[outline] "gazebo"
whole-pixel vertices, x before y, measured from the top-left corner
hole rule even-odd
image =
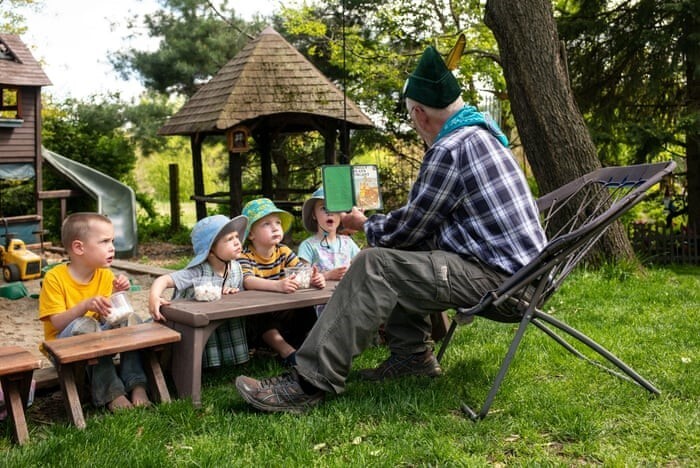
[[[353,129],[366,129],[374,127],[371,120],[312,64],[271,27],[267,27],[191,97],[187,103],[160,128],[159,135],[189,135],[191,142],[194,186],[197,220],[206,217],[206,201],[215,201],[214,197],[205,194],[202,167],[202,143],[208,135],[226,135],[229,155],[229,203],[231,216],[240,213],[242,205],[242,167],[240,154],[247,150],[249,136],[255,140],[261,159],[261,191],[263,196],[274,199],[271,150],[273,140],[284,134],[318,131],[325,139],[325,164],[337,163],[336,146],[339,137],[343,156],[348,154],[349,131]]]

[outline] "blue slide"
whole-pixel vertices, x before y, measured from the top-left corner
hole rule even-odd
[[[109,217],[115,228],[115,247],[117,255],[122,258],[136,256],[138,245],[136,215],[136,204],[134,191],[128,186],[105,174],[80,163],[60,155],[42,147],[42,153],[43,159],[82,190],[97,201],[97,211]]]

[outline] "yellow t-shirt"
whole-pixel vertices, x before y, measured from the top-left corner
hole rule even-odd
[[[110,296],[112,292],[114,276],[113,272],[106,268],[100,268],[96,270],[91,280],[87,283],[79,283],[70,276],[67,263],[56,266],[49,270],[43,280],[39,300],[39,319],[43,322],[45,340],[54,340],[59,332],[52,324],[49,316],[64,312],[84,300],[96,296]],[[89,311],[84,315],[99,318],[99,314],[95,311]]]

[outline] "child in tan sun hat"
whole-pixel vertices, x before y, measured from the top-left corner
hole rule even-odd
[[[340,214],[327,212],[325,208],[325,197],[323,188],[318,188],[304,203],[302,209],[302,218],[305,229],[312,234],[299,245],[298,256],[303,260],[315,266],[324,276],[326,280],[340,280],[344,275],[353,257],[361,250],[350,236],[338,234],[340,226]],[[316,309],[318,316],[323,311],[323,305],[318,305]]]
[[[239,261],[242,267],[245,288],[290,293],[296,292],[300,285],[296,278],[285,274],[285,269],[299,264],[300,260],[292,250],[282,242],[284,235],[291,227],[294,215],[276,207],[272,201],[266,198],[258,198],[247,203],[242,211],[249,221],[243,254]],[[257,315],[249,320],[249,334],[251,341],[266,345],[279,355],[283,365],[291,366],[295,364],[296,348],[302,343],[315,321],[316,315],[312,307]],[[310,285],[319,289],[325,287],[325,277],[313,268]]]

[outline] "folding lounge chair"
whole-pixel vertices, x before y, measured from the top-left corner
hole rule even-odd
[[[528,325],[533,324],[576,356],[592,363],[617,376],[637,384],[654,394],[659,394],[659,390],[603,347],[582,333],[541,310],[543,306],[611,224],[645,197],[646,191],[675,169],[675,162],[602,168],[585,175],[538,199],[537,204],[543,225],[548,234],[548,243],[539,255],[509,278],[497,289],[485,295],[476,306],[458,309],[436,358],[441,360],[458,325],[469,323],[477,316],[501,322],[520,324],[484,404],[478,414],[466,404],[462,404],[462,410],[473,420],[485,418],[502,382]],[[588,358],[555,332],[555,328],[585,345],[607,360],[607,364]]]

